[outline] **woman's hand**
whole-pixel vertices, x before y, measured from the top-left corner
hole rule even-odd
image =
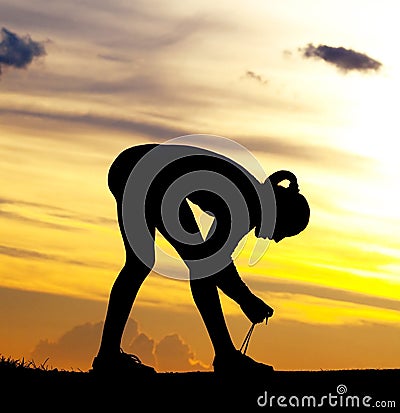
[[[252,294],[248,296],[247,295],[246,299],[240,306],[242,310],[252,323],[259,323],[263,322],[267,318],[273,315],[274,310],[263,301],[259,298],[253,294]]]

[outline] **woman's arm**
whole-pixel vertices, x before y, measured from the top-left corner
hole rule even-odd
[[[228,296],[240,305],[242,310],[252,323],[261,323],[267,318],[273,315],[274,310],[255,295],[250,290],[240,277],[233,262],[217,274],[217,286]]]
[[[253,294],[241,278],[237,270],[235,265],[232,260],[231,263],[217,274],[216,273],[217,281],[217,286],[229,297],[240,305],[250,296]]]

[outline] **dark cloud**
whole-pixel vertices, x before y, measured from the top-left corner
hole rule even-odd
[[[72,328],[55,341],[51,341],[47,339],[41,340],[35,347],[31,354],[32,358],[36,364],[42,364],[46,359],[51,366],[64,369],[76,369],[87,370],[91,368],[91,364],[93,359],[97,353],[104,322],[97,323],[86,323]],[[135,320],[129,319],[126,327],[122,344],[126,345],[138,335],[138,325]]]
[[[158,343],[144,333],[139,331],[139,327],[137,321],[130,318],[126,326],[122,342],[122,348],[127,352],[137,355],[143,363],[156,367],[158,371],[195,371],[208,369],[205,365],[196,359],[189,345],[185,343],[179,335],[175,334],[167,335]],[[51,341],[47,339],[40,340],[31,353],[32,358],[36,364],[41,364],[47,359],[49,365],[63,369],[74,369],[87,370],[91,368],[92,361],[97,353],[103,327],[103,322],[96,323],[86,323],[72,328],[55,341]]]
[[[31,354],[32,358],[36,364],[41,364],[47,359],[49,366],[66,369],[89,369],[91,362],[97,351],[102,329],[102,323],[86,323],[86,324],[74,327],[69,331],[62,335],[58,341],[53,342],[46,339],[40,341],[35,347]]]
[[[313,324],[277,319],[272,319],[267,327],[261,325],[257,328],[256,337],[252,340],[249,350],[249,355],[255,359],[261,361],[272,362],[276,370],[305,370],[364,368],[396,368],[399,363],[398,349],[400,344],[399,324],[375,324],[365,321],[359,324],[342,325],[322,324]],[[63,369],[80,369],[84,371],[89,370],[93,358],[97,352],[103,323],[85,323],[73,328],[63,335],[56,341],[42,340],[38,343],[31,354],[33,361],[38,365],[47,360],[47,365]],[[165,349],[174,352],[182,351],[182,355],[175,358],[186,364],[185,358],[190,352],[178,337],[164,341]],[[132,329],[126,336],[123,346],[129,341],[138,337],[138,325],[131,319],[127,325]],[[235,318],[239,326],[236,330],[241,341],[248,328],[247,320]],[[169,365],[173,371],[178,371],[179,364]],[[143,355],[138,353],[139,358],[144,359]]]
[[[140,332],[133,340],[125,350],[129,353],[138,355],[140,359],[144,364],[156,367],[157,365],[154,353],[155,341],[147,336],[146,334]]]
[[[164,337],[157,345],[155,349],[155,353],[157,360],[158,371],[190,371],[207,370],[207,366],[197,360],[189,345],[184,342],[178,334],[172,334]]]
[[[248,70],[247,70],[245,74],[245,76],[246,78],[254,80],[263,85],[266,85],[268,82],[263,76],[256,73],[252,71]]]
[[[115,55],[107,54],[99,54],[96,56],[100,59],[108,61],[122,63],[126,63],[131,62],[131,60],[125,57]]]
[[[3,66],[18,68],[25,68],[32,62],[34,58],[46,55],[46,52],[43,43],[39,42],[33,41],[29,35],[20,36],[4,28],[1,29],[0,56],[0,73],[1,75]]]
[[[343,72],[356,71],[362,72],[377,71],[382,67],[382,63],[373,59],[365,54],[341,47],[333,47],[325,45],[314,46],[314,45],[310,43],[304,48],[300,48],[299,50],[304,58],[312,58],[321,59],[335,66]]]

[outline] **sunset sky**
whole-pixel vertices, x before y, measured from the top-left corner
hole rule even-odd
[[[44,361],[61,368],[88,369],[98,346],[110,288],[123,262],[124,253],[116,220],[114,200],[106,185],[109,165],[123,149],[140,143],[165,141],[188,134],[209,134],[225,137],[242,145],[257,158],[267,175],[279,169],[293,170],[312,210],[309,227],[296,237],[273,243],[254,266],[248,260],[256,239],[252,233],[235,261],[246,284],[276,310],[268,325],[257,325],[248,352],[251,356],[280,370],[358,368],[392,368],[400,366],[400,191],[398,97],[400,89],[400,59],[398,51],[400,5],[396,1],[344,0],[257,0],[235,1],[88,0],[54,1],[2,0],[0,7],[0,139],[0,355]],[[212,347],[190,293],[189,283],[151,273],[140,290],[125,337],[125,350],[132,350],[161,371],[208,368],[212,361]],[[250,324],[237,305],[220,294],[234,343],[239,348]],[[156,240],[163,250],[175,254],[160,236]]]

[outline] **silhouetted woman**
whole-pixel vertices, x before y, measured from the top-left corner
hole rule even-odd
[[[191,293],[209,334],[215,353],[213,364],[215,373],[228,374],[232,371],[238,374],[254,371],[272,371],[272,367],[255,361],[235,348],[226,325],[219,298],[218,288],[236,302],[252,323],[260,323],[273,314],[273,309],[252,293],[240,277],[231,256],[239,241],[249,232],[254,230],[256,237],[278,241],[298,234],[308,226],[310,211],[306,199],[300,194],[295,175],[288,171],[277,171],[262,183],[239,164],[215,152],[183,145],[144,144],[125,149],[115,160],[109,169],[109,187],[116,200],[119,225],[126,252],[126,260],[111,290],[99,352],[93,361],[93,371],[124,371],[128,370],[152,373],[154,369],[141,363],[136,356],[124,353],[120,347],[124,329],[139,289],[154,264],[154,238],[156,229],[169,241],[189,268]],[[202,238],[186,198],[214,217],[214,223],[206,238]],[[290,181],[288,187],[278,185],[286,180]],[[180,226],[184,231],[183,236],[179,231]]]

